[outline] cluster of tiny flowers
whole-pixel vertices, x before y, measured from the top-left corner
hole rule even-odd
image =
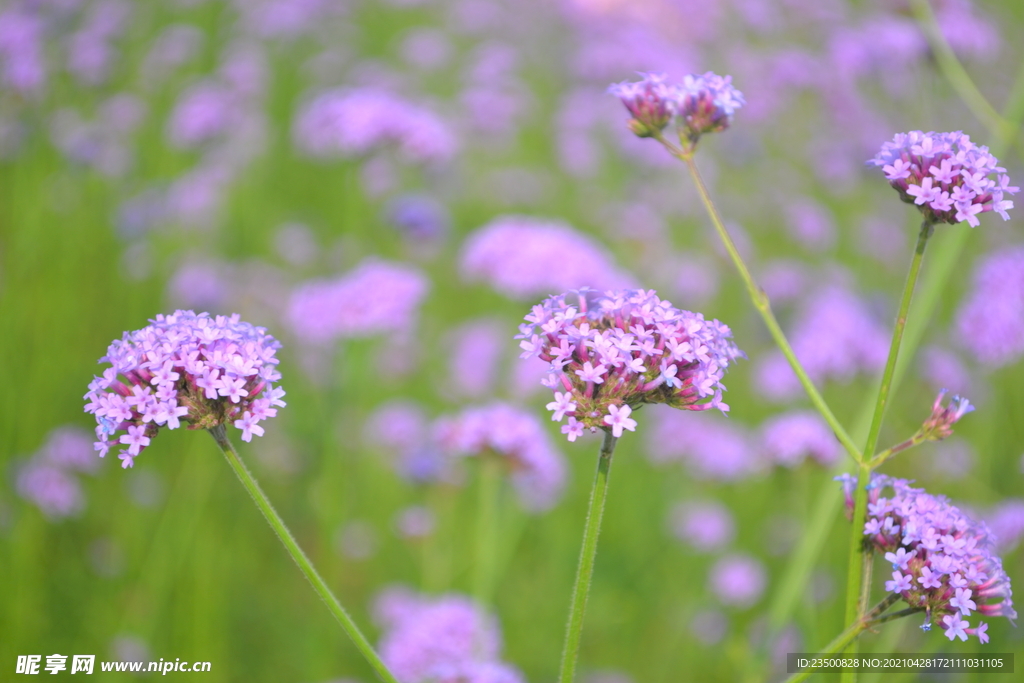
[[[321,94],[307,104],[297,115],[293,133],[297,145],[309,154],[321,157],[341,156],[349,157],[367,154],[387,145],[396,145],[403,157],[413,162],[444,162],[455,154],[457,146],[455,137],[448,125],[427,109],[382,90],[371,88],[354,89],[331,90]]]
[[[496,403],[488,406],[470,408],[455,416],[439,418],[434,425],[434,439],[443,451],[449,455],[482,457],[493,454],[506,460],[511,471],[511,479],[521,503],[527,510],[540,511],[550,509],[558,500],[565,486],[566,468],[561,454],[551,443],[541,424],[533,415],[511,405]]]
[[[864,532],[867,542],[874,546],[892,565],[892,580],[885,582],[886,591],[900,595],[910,607],[922,609],[926,616],[922,629],[929,631],[933,623],[940,623],[950,641],[958,637],[965,642],[969,635],[976,635],[982,644],[988,642],[987,623],[981,622],[973,629],[967,619],[974,612],[987,617],[1004,616],[1011,620],[1016,619],[1009,579],[995,550],[995,541],[987,526],[971,519],[944,497],[932,495],[910,486],[910,481],[874,474],[869,487],[869,502]],[[852,510],[852,495],[858,480],[850,475],[842,475],[847,507]],[[895,494],[890,498],[880,497],[884,488],[891,488]]]
[[[948,391],[943,388],[934,401],[932,412],[928,419],[922,424],[921,433],[927,440],[942,440],[952,435],[952,425],[959,421],[963,416],[975,409],[966,398],[955,395],[945,407],[942,402]]]
[[[677,408],[697,410],[716,408],[727,412],[728,406],[722,402],[722,378],[728,365],[743,354],[732,342],[729,328],[716,320],[706,321],[701,314],[680,310],[658,297],[653,290],[618,290],[599,295],[594,290],[582,289],[549,298],[535,307],[520,327],[521,358],[538,357],[550,364],[548,378],[541,382],[554,391],[554,401],[546,405],[556,422],[568,416],[568,423],[561,430],[572,442],[586,430],[609,429],[616,438],[625,430],[634,431],[637,422],[629,417],[633,407],[645,403],[664,403]],[[577,302],[570,304],[566,300],[571,294]]]
[[[386,333],[404,334],[413,326],[421,302],[429,290],[429,281],[419,269],[408,265],[373,259],[367,259],[352,271],[336,279],[311,281],[298,286],[290,298],[287,314],[289,325],[296,335],[305,341],[313,343],[327,343],[342,338],[363,337]]]
[[[376,601],[375,616],[384,628],[384,634],[379,644],[381,658],[400,683],[523,683],[524,679],[518,670],[500,661],[501,641],[500,629],[496,619],[468,598],[453,593],[431,599],[401,588],[393,588],[382,593]]]
[[[970,355],[990,367],[1001,367],[1016,362],[1024,352],[1024,244],[1004,246],[980,260],[976,266],[972,278],[972,290],[960,306],[953,335]]]
[[[113,365],[90,383],[84,411],[94,414],[97,420],[95,448],[102,458],[117,443],[127,447],[119,456],[124,468],[132,467],[134,460],[150,443],[161,427],[176,429],[185,421],[190,429],[206,429],[229,423],[242,431],[242,440],[250,441],[253,434],[262,435],[265,430],[257,423],[277,414],[276,406],[284,407],[283,390],[272,384],[280,379],[275,352],[281,345],[262,328],[241,321],[238,315],[212,317],[207,313],[180,310],[170,315],[159,315],[145,328],[125,334],[122,339],[113,341],[101,361]],[[128,433],[116,438],[116,433],[123,430]]]
[[[742,93],[731,86],[731,76],[722,77],[710,72],[700,75],[687,75],[679,85],[666,85],[664,74],[641,74],[644,78],[638,82],[624,82],[610,86],[609,93],[618,96],[633,118],[627,123],[631,131],[642,137],[650,137],[661,131],[675,118],[681,135],[693,143],[704,133],[724,131],[731,123],[734,113],[745,104]]]
[[[485,281],[498,291],[513,299],[526,299],[583,286],[617,288],[629,286],[632,279],[618,269],[610,254],[592,239],[564,223],[525,216],[508,215],[496,218],[473,233],[466,239],[460,255],[460,272],[466,281]]]
[[[959,131],[943,133],[912,131],[894,136],[893,141],[885,143],[879,153],[868,163],[882,168],[891,186],[899,192],[902,201],[915,204],[929,222],[955,224],[966,220],[972,228],[979,224],[978,214],[993,210],[1008,221],[1007,210],[1013,208],[1013,202],[1003,197],[1019,192],[1019,188],[1009,185],[1010,180],[986,146],[975,146],[967,135]],[[996,173],[997,180],[989,178]]]

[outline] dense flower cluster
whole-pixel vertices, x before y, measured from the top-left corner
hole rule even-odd
[[[378,597],[375,607],[376,619],[386,629],[378,648],[383,661],[401,683],[523,683],[524,679],[518,670],[500,661],[501,641],[500,629],[497,620],[468,598],[455,594],[432,598],[423,597],[405,589],[388,589]]]
[[[95,448],[103,458],[112,446],[120,444],[128,447],[118,455],[124,468],[132,467],[134,460],[150,443],[162,426],[176,430],[184,420],[190,429],[206,429],[230,423],[242,431],[242,440],[250,441],[253,434],[262,435],[265,430],[257,423],[276,414],[285,392],[272,384],[280,379],[275,353],[281,344],[263,329],[241,321],[238,315],[212,317],[207,313],[180,310],[170,315],[159,315],[145,328],[125,334],[111,344],[101,361],[113,365],[90,383],[85,411],[94,414],[97,420]],[[117,432],[122,430],[128,433],[115,438]]]
[[[969,353],[988,366],[999,367],[1016,362],[1024,352],[1024,245],[1019,244],[1002,248],[982,259],[975,268],[972,278],[972,290],[958,310],[954,336]]]
[[[731,86],[731,76],[722,77],[710,72],[700,75],[686,75],[680,85],[666,85],[664,74],[641,74],[644,78],[638,82],[624,82],[610,86],[609,93],[618,96],[633,117],[628,124],[631,131],[642,137],[651,136],[662,130],[675,118],[681,135],[693,143],[704,133],[724,131],[731,123],[734,113],[745,104],[742,93]]]
[[[1004,196],[1018,193],[1019,188],[1009,185],[1010,180],[986,146],[976,146],[966,134],[958,131],[945,133],[911,131],[895,136],[892,142],[884,143],[879,153],[868,163],[882,168],[892,187],[897,190],[902,201],[915,204],[929,222],[955,224],[966,220],[972,228],[979,224],[978,214],[993,210],[1008,221],[1007,209],[1013,208],[1013,202]],[[989,178],[996,173],[997,180]]]
[[[524,507],[531,510],[545,510],[551,508],[558,500],[565,484],[566,470],[562,455],[551,443],[542,426],[532,414],[506,404],[496,403],[487,406],[470,408],[455,416],[440,418],[434,425],[434,439],[443,451],[454,456],[468,456],[485,457],[494,454],[506,461],[511,471],[511,478],[518,496]]]
[[[658,297],[653,290],[619,290],[600,294],[587,288],[552,297],[534,307],[520,327],[522,358],[538,357],[550,363],[550,374],[543,384],[553,390],[555,400],[547,406],[557,422],[568,416],[568,423],[561,429],[572,442],[585,430],[610,429],[617,438],[626,430],[635,431],[636,422],[629,417],[634,407],[646,403],[664,403],[677,408],[696,410],[716,408],[727,412],[728,406],[722,402],[722,378],[728,365],[742,354],[732,342],[730,328],[716,320],[708,321],[701,314],[680,310]],[[567,303],[570,296],[577,302]]]
[[[420,270],[409,265],[377,260],[366,260],[351,272],[337,279],[312,281],[300,285],[293,293],[289,303],[287,316],[292,330],[306,342],[325,343],[341,338],[362,337],[385,333],[406,333],[413,325],[419,305],[429,289],[429,282]]]
[[[454,155],[457,147],[455,136],[446,123],[424,107],[409,102],[386,91],[372,88],[332,90],[322,93],[303,107],[295,119],[293,134],[297,145],[309,154],[321,157],[341,156],[350,157],[366,154],[386,145],[395,145],[403,157],[413,162],[446,161]]]
[[[469,236],[465,241],[460,258],[460,269],[464,279],[472,281],[482,280],[511,298],[524,299],[579,287],[617,288],[629,286],[632,279],[617,269],[611,256],[591,238],[560,222],[515,215],[496,218]]]
[[[930,495],[922,489],[910,487],[910,481],[874,474],[869,487],[869,501],[864,532],[867,542],[874,546],[892,565],[892,580],[885,582],[886,590],[900,595],[911,608],[922,609],[925,613],[924,630],[929,630],[934,623],[940,623],[950,641],[958,637],[966,642],[968,635],[976,635],[982,644],[988,642],[987,623],[981,622],[973,629],[967,619],[974,612],[987,617],[1004,616],[1011,620],[1015,619],[1010,582],[995,551],[995,541],[987,526],[972,519],[942,496]],[[852,508],[856,477],[842,475],[847,507]],[[881,492],[890,487],[895,494],[890,498],[881,497]]]

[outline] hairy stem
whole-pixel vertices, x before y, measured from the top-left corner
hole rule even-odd
[[[608,484],[608,480],[613,453],[617,440],[610,431],[606,431],[600,451],[585,524],[582,546],[572,596],[558,683],[571,683],[574,679],[586,604],[592,577]]]

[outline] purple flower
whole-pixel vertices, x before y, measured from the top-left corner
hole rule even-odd
[[[608,89],[608,93],[617,96],[633,117],[628,123],[630,130],[640,137],[650,137],[665,128],[672,119],[675,106],[675,89],[665,84],[665,74],[641,73],[643,79],[639,82],[625,82],[611,85]]]
[[[713,565],[709,578],[711,590],[723,604],[744,608],[749,607],[756,603],[762,595],[767,582],[765,569],[762,563],[753,557],[742,554],[732,554],[722,558]]]
[[[762,426],[762,441],[768,454],[775,462],[788,467],[798,465],[806,455],[810,455],[822,465],[829,465],[835,462],[839,455],[839,446],[834,435],[826,424],[816,412],[807,410],[791,412],[773,417]]]
[[[959,421],[961,417],[975,409],[966,399],[955,395],[945,407],[941,404],[948,390],[943,389],[935,399],[931,415],[924,423],[921,429],[921,433],[927,440],[942,440],[952,435],[952,425]]]
[[[403,157],[412,162],[444,162],[454,156],[457,145],[455,137],[448,125],[426,108],[414,104],[383,90],[364,88],[333,90],[323,92],[305,105],[296,116],[293,128],[293,135],[298,148],[314,156],[328,158],[335,156],[348,157],[363,155],[390,144],[397,145]]]
[[[182,418],[190,429],[206,429],[230,423],[242,429],[245,441],[264,430],[255,423],[276,414],[276,407],[284,407],[283,391],[273,385],[280,379],[275,354],[280,344],[262,328],[240,321],[238,314],[228,317],[179,310],[170,315],[158,315],[146,328],[128,333],[113,342],[100,362],[108,362],[112,365],[90,383],[85,411],[96,416],[97,422],[95,447],[103,457],[110,448],[119,443],[128,447],[119,457],[124,468],[132,467],[135,458],[146,448],[162,426],[172,430],[180,427]],[[119,429],[128,433],[117,437]]]
[[[868,518],[865,525],[867,540],[901,571],[892,572],[895,581],[886,583],[887,590],[899,592],[910,607],[926,609],[926,626],[943,623],[948,637],[966,640],[968,635],[977,635],[982,642],[988,641],[984,629],[966,630],[969,624],[959,618],[975,611],[984,616],[1004,616],[1011,620],[1015,619],[1010,581],[995,550],[995,542],[986,525],[973,520],[943,497],[929,494],[922,489],[912,488],[907,480],[874,474],[869,489]],[[852,509],[852,497],[856,479],[847,475],[842,477],[848,509]],[[892,489],[894,494],[890,499],[881,495],[885,489]]]
[[[293,293],[289,302],[287,315],[291,329],[301,338],[312,343],[328,343],[340,338],[365,337],[384,333],[405,334],[412,328],[417,310],[429,287],[429,282],[419,269],[404,264],[368,259],[348,274],[338,279],[313,281],[300,285]]]
[[[0,14],[0,83],[18,92],[31,95],[40,92],[45,84],[47,76],[44,54],[46,23],[35,7],[35,3],[25,2],[14,2],[7,5]]]
[[[514,669],[500,662],[501,638],[498,622],[482,608],[467,598],[456,594],[450,594],[434,598],[423,597],[405,589],[395,588],[383,592],[376,600],[375,613],[384,630],[378,649],[385,664],[402,683],[524,683],[521,675]]]
[[[80,484],[72,474],[57,466],[34,459],[17,471],[15,488],[21,497],[35,504],[47,518],[53,520],[76,515],[84,508],[84,496]]]
[[[428,196],[414,195],[403,195],[389,201],[386,211],[386,220],[404,236],[416,243],[430,243],[442,241],[449,229],[450,217],[444,206]]]
[[[476,398],[484,396],[491,392],[497,370],[506,346],[506,334],[503,325],[497,320],[486,318],[468,322],[455,329],[449,336],[450,357],[448,367],[451,386],[459,395]]]
[[[722,379],[729,364],[742,355],[731,340],[731,330],[717,320],[707,321],[701,314],[678,310],[659,298],[653,290],[617,290],[599,296],[592,290],[584,289],[549,298],[527,315],[518,335],[524,358],[537,357],[550,363],[551,389],[568,392],[576,406],[570,415],[591,431],[610,428],[618,437],[623,429],[634,429],[628,412],[642,403],[663,403],[686,410],[729,409],[722,401]],[[576,299],[574,305],[566,302],[570,296]]]
[[[706,552],[720,549],[729,544],[735,535],[735,525],[733,517],[727,508],[719,502],[709,501],[705,502],[686,502],[676,505],[671,512],[670,521],[673,534],[679,539],[699,551]]]
[[[441,418],[435,423],[434,438],[443,451],[453,456],[486,457],[498,456],[506,462],[514,487],[523,506],[530,511],[543,511],[551,508],[559,499],[565,484],[566,470],[563,457],[551,442],[539,421],[531,414],[507,404],[495,403],[490,405],[466,410],[456,416]]]
[[[884,143],[879,153],[867,163],[882,167],[892,187],[897,190],[904,202],[916,204],[928,222],[955,224],[966,220],[972,228],[980,224],[976,214],[993,211],[1008,220],[1007,210],[1013,208],[1013,202],[1005,197],[1019,192],[1019,188],[1010,186],[1008,177],[986,146],[977,146],[961,131],[944,133],[912,131],[894,136],[893,142]],[[996,180],[989,178],[995,173]]]
[[[633,279],[616,267],[610,254],[589,237],[560,222],[544,220],[523,216],[500,216],[467,237],[460,254],[460,271],[464,279],[470,281],[485,281],[497,290],[514,299],[525,299],[580,287],[613,288],[629,286]]]
[[[733,420],[713,415],[704,415],[697,419],[692,415],[684,412],[668,410],[654,410],[652,428],[647,438],[647,451],[654,462],[683,461],[694,478],[700,480],[737,481],[763,472],[766,464],[759,449],[751,435]]]
[[[1001,248],[983,259],[976,266],[972,277],[973,285],[971,292],[958,310],[954,335],[969,354],[990,367],[1000,367],[1013,363],[1024,354],[1024,244]]]

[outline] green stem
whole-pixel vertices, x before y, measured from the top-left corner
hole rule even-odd
[[[854,500],[854,511],[850,531],[848,551],[848,570],[846,592],[846,605],[844,623],[855,625],[861,621],[861,610],[864,599],[860,593],[864,583],[862,574],[865,570],[870,571],[872,567],[865,567],[865,553],[863,549],[863,531],[866,517],[867,499],[867,484],[870,480],[871,470],[867,463],[861,462],[858,469]],[[856,680],[856,672],[843,672],[839,678],[845,683]],[[858,646],[851,638],[848,654],[856,654]]]
[[[291,556],[317,593],[380,678],[387,683],[398,683],[374,650],[361,631],[330,590],[299,546],[292,535],[243,462],[228,437],[224,425],[219,425],[208,430],[223,452],[229,464]]]
[[[835,416],[809,377],[792,349],[771,308],[768,296],[757,284],[736,247],[708,191],[691,152],[683,151],[659,135],[657,139],[675,156],[686,164],[696,186],[706,210],[724,246],[745,284],[752,303],[761,316],[775,342],[789,363],[814,406],[826,421],[840,442],[853,459],[858,463],[862,460],[862,455],[845,429]]]
[[[830,642],[817,656],[824,656],[844,651],[849,651],[849,647],[863,631],[875,625],[921,611],[918,609],[906,610],[881,617],[883,612],[901,598],[900,594],[890,594]],[[784,683],[798,683],[813,675],[814,671],[810,670],[794,674],[785,679]]]
[[[613,453],[617,440],[610,431],[606,431],[599,455],[596,474],[591,494],[584,531],[583,540],[572,596],[558,683],[571,683],[574,679],[585,609],[592,577],[607,490],[609,474]]]
[[[481,606],[490,604],[495,580],[499,520],[498,520],[502,462],[497,455],[488,453],[481,456],[479,473],[476,549],[476,561],[474,567],[473,595]]]
[[[925,249],[933,228],[933,223],[926,218],[922,223],[915,251],[905,285],[897,317],[886,365],[884,369],[866,444],[863,451],[865,458],[870,458],[874,454],[887,405],[894,372],[915,287],[919,275]]]

